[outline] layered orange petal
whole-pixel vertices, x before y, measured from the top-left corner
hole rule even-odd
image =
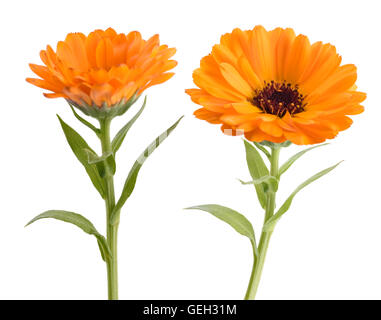
[[[31,69],[40,79],[34,79],[28,78],[27,81],[42,88],[53,92],[44,95],[50,98],[63,97],[80,105],[85,103],[90,106],[105,107],[111,107],[122,101],[126,101],[136,94],[140,94],[148,87],[165,82],[172,77],[173,73],[167,72],[176,66],[176,61],[170,59],[177,50],[160,44],[158,34],[147,40],[142,39],[140,33],[136,31],[125,34],[117,34],[112,28],[105,30],[95,30],[87,36],[81,33],[69,33],[64,41],[58,41],[56,52],[49,46],[39,54],[45,66],[30,65]]]

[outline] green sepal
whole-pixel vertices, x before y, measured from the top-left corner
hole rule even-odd
[[[102,258],[106,261],[110,257],[111,253],[110,249],[104,236],[99,233],[94,226],[88,219],[81,215],[76,213],[62,210],[50,210],[40,214],[35,217],[25,225],[25,227],[40,219],[51,218],[70,223],[78,227],[88,234],[93,235],[96,237],[101,253]]]
[[[94,117],[99,120],[110,119],[114,118],[114,117],[122,115],[138,100],[139,96],[136,92],[131,98],[127,100],[127,101],[123,99],[119,102],[111,106],[105,104],[100,107],[96,105],[87,105],[83,100],[81,104],[78,104],[71,100],[67,100],[70,104],[78,109],[88,116]]]
[[[88,159],[88,153],[84,150],[89,150],[95,154],[96,154],[89,146],[83,138],[72,128],[68,125],[57,115],[66,138],[73,152],[79,161],[84,167],[93,184],[103,198],[105,197],[105,189],[104,182],[98,171],[96,164],[89,164]]]
[[[287,140],[287,141],[280,143],[276,143],[269,141],[264,140],[258,144],[272,148],[276,148],[287,147],[291,145],[292,143],[292,142]]]
[[[293,200],[297,193],[314,181],[320,178],[328,173],[337,167],[342,161],[335,165],[328,168],[319,172],[308,179],[298,186],[294,191],[286,200],[276,213],[265,223],[264,228],[265,231],[271,231],[282,216],[282,215],[288,211],[290,207]]]
[[[280,176],[288,170],[294,162],[300,158],[303,155],[309,151],[314,149],[320,147],[328,145],[328,143],[324,143],[326,144],[322,144],[311,147],[301,151],[297,153],[290,158],[280,167],[279,172],[279,176]]]
[[[147,96],[146,98],[145,96],[144,101],[142,106],[139,110],[135,115],[126,125],[121,128],[115,136],[112,141],[112,150],[114,154],[114,156],[119,149],[125,137],[129,130],[142,113],[146,105]]]
[[[115,206],[111,216],[111,223],[114,224],[119,220],[118,216],[121,209],[134,190],[139,172],[142,166],[146,160],[153,152],[170,134],[176,127],[179,123],[183,117],[182,116],[169,128],[156,138],[144,151],[135,162],[130,171],[125,182],[121,195],[118,201]]]
[[[269,171],[264,162],[261,156],[255,147],[251,144],[248,141],[244,140],[245,149],[246,153],[246,158],[249,171],[252,177],[253,181],[269,175]],[[256,190],[257,196],[262,208],[266,208],[267,199],[265,187],[263,184],[253,184]]]
[[[266,157],[270,160],[271,156],[270,152],[263,146],[259,143],[257,142],[253,142],[253,143],[258,149],[264,153]]]
[[[243,181],[239,179],[240,183],[244,185],[248,185],[252,184],[256,185],[263,184],[265,185],[264,189],[265,191],[269,190],[273,192],[276,192],[278,189],[279,181],[280,180],[275,177],[270,175],[267,175],[263,177],[258,179],[246,182]]]
[[[99,137],[101,132],[100,133],[100,129],[96,127],[88,121],[81,117],[75,110],[72,104],[68,101],[67,101],[75,117],[82,123],[89,128]]]
[[[257,248],[255,234],[253,227],[249,220],[245,216],[234,210],[220,205],[214,204],[209,204],[207,205],[202,205],[189,207],[184,209],[190,210],[188,209],[201,210],[207,212],[211,214],[221,220],[225,222],[238,232],[240,234],[249,238],[253,246],[254,251],[257,256]]]

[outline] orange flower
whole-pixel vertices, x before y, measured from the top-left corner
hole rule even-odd
[[[347,115],[354,115],[363,112],[363,107],[359,104],[367,98],[365,93],[357,92],[355,83],[357,76],[355,65],[341,65],[341,57],[337,54],[334,46],[318,42],[311,44],[305,35],[296,36],[293,30],[278,28],[268,32],[261,26],[257,26],[252,30],[244,31],[236,29],[222,36],[219,44],[214,46],[211,53],[201,60],[200,67],[193,72],[194,83],[201,89],[186,89],[193,102],[203,106],[194,113],[196,117],[214,124],[222,124],[223,133],[234,135],[243,133],[248,140],[260,142],[265,141],[280,143],[288,140],[299,145],[319,143],[333,138],[341,131],[347,129],[353,122]]]
[[[175,67],[178,62],[168,59],[175,54],[176,50],[165,45],[160,45],[158,34],[147,40],[143,40],[139,32],[134,31],[127,34],[118,34],[110,28],[105,31],[101,30],[96,30],[87,36],[81,33],[69,33],[65,40],[58,42],[56,52],[48,45],[46,49],[40,52],[40,56],[45,66],[30,64],[32,71],[42,79],[27,78],[27,81],[39,87],[54,92],[52,93],[44,93],[45,97],[51,98],[62,97],[79,107],[105,109],[123,104],[136,95],[140,95],[144,90],[153,85],[159,84],[171,78],[173,73],[166,72]]]

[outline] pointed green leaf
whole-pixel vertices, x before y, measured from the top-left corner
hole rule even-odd
[[[105,237],[101,235],[97,237],[97,241],[98,245],[101,255],[102,258],[105,262],[112,257],[112,254],[109,246]]]
[[[137,177],[142,166],[146,160],[153,152],[169,135],[176,127],[179,123],[183,117],[179,118],[174,124],[155,139],[144,151],[135,162],[130,171],[126,180],[120,197],[112,213],[111,222],[114,223],[119,219],[118,214],[125,203],[132,193],[135,187]]]
[[[96,153],[92,150],[88,149],[84,149],[84,150],[87,154],[88,158],[88,163],[90,164],[94,164],[100,162],[101,162],[100,158],[97,153]]]
[[[269,175],[269,171],[266,166],[261,156],[254,146],[247,141],[245,139],[244,142],[246,153],[246,157],[248,168],[253,180],[259,179],[267,175]],[[266,203],[266,196],[265,189],[263,184],[254,184],[261,207],[265,209]]]
[[[279,181],[276,177],[269,175],[267,175],[258,179],[246,182],[243,181],[239,179],[240,182],[244,185],[254,184],[255,185],[263,184],[267,184],[268,188],[270,188],[271,191],[276,192],[278,188]]]
[[[139,111],[136,114],[125,126],[121,128],[114,138],[112,142],[112,149],[114,154],[116,154],[116,153],[120,147],[127,133],[132,126],[141,114],[143,111],[146,105],[146,101],[147,97],[145,97],[143,104]]]
[[[201,210],[209,213],[213,215],[219,219],[227,223],[239,233],[249,238],[253,244],[253,247],[257,248],[256,245],[255,233],[251,223],[245,216],[232,209],[220,205],[212,204],[204,205],[190,207],[185,209],[190,209]]]
[[[264,146],[257,142],[253,142],[255,146],[265,154],[268,159],[272,158],[271,157],[271,154],[270,153]]]
[[[85,168],[85,169],[89,176],[93,184],[103,198],[105,197],[104,183],[101,177],[95,164],[89,164],[88,159],[88,152],[85,151],[88,150],[95,154],[96,154],[89,146],[83,138],[72,128],[68,125],[57,115],[66,138],[73,152],[77,158]]]
[[[73,224],[80,228],[85,232],[91,235],[95,235],[99,234],[92,223],[86,218],[79,214],[72,212],[61,210],[49,210],[38,215],[26,224],[27,226],[38,220],[48,218],[52,218]]]
[[[294,198],[297,193],[314,181],[320,178],[328,173],[338,166],[341,162],[337,163],[337,164],[326,169],[321,171],[308,179],[298,186],[294,191],[286,200],[276,213],[276,214],[271,217],[266,223],[264,227],[265,230],[271,230],[275,225],[277,221],[281,218],[284,213],[288,211]]]
[[[88,121],[81,117],[75,110],[73,106],[69,101],[68,103],[75,117],[82,123],[93,131],[98,137],[100,133],[100,129],[97,128],[92,124]]]
[[[301,151],[294,155],[290,158],[280,167],[279,172],[279,176],[280,176],[290,168],[293,163],[297,160],[303,155],[309,151],[319,147],[328,145],[328,143],[324,143],[326,144],[322,144],[311,147]]]
[[[93,151],[88,149],[84,149],[84,150],[87,154],[88,158],[88,163],[91,165],[95,165],[99,174],[101,178],[104,178],[106,174],[106,169],[104,161],[99,161],[100,157]]]
[[[98,244],[100,248],[102,257],[108,258],[111,252],[108,246],[105,238],[99,233],[91,222],[86,218],[79,214],[72,212],[61,210],[49,210],[37,216],[27,223],[25,227],[40,219],[52,218],[55,219],[70,223],[78,227],[88,234],[93,235],[97,238]]]
[[[95,164],[97,168],[99,173],[102,178],[105,176],[106,166],[107,166],[111,169],[111,173],[114,175],[116,171],[116,164],[114,156],[115,155],[111,152],[106,153],[101,156],[99,156],[94,152],[91,150],[85,149],[86,154],[87,152],[88,158],[88,163],[91,165]]]

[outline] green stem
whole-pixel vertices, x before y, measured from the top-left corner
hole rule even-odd
[[[254,255],[254,260],[253,267],[249,283],[245,297],[245,300],[254,300],[255,298],[261,277],[264,264],[269,243],[272,233],[272,231],[265,232],[267,231],[262,230],[260,240],[258,246],[258,256]],[[276,146],[271,148],[271,155],[270,160],[271,166],[270,171],[270,175],[278,178],[279,172],[279,159],[280,147]],[[267,202],[265,210],[265,214],[264,225],[267,221],[267,220],[273,216],[275,208],[276,193],[270,190],[267,193]]]
[[[108,300],[118,300],[118,277],[117,254],[117,243],[118,223],[113,225],[111,224],[110,220],[112,212],[115,206],[115,202],[114,181],[113,174],[108,166],[106,165],[105,179],[106,187],[106,198],[105,196],[106,209],[107,240],[111,253],[111,258],[106,259],[108,284]],[[105,154],[111,152],[110,125],[111,121],[110,119],[100,120],[100,137],[102,148],[102,153]]]

